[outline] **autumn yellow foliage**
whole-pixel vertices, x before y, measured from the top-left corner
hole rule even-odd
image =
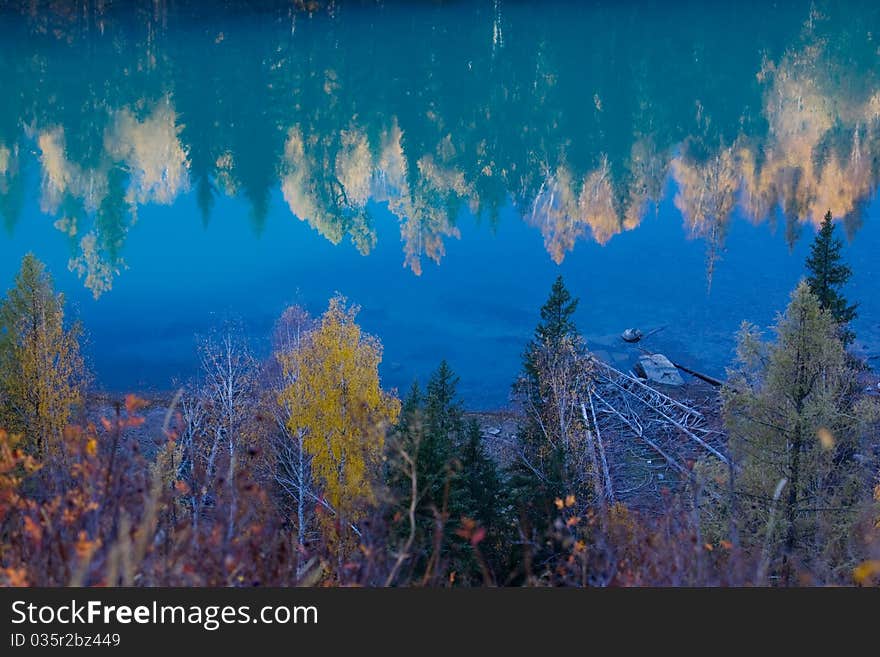
[[[4,428],[23,434],[27,445],[40,456],[57,446],[68,423],[72,407],[81,401],[85,370],[78,343],[81,330],[78,325],[66,326],[64,319],[64,297],[53,292],[51,280],[43,265],[29,253],[23,260],[21,270],[16,279],[16,284],[0,307],[0,423]]]
[[[292,434],[304,429],[304,448],[312,457],[313,474],[323,488],[323,497],[340,518],[349,523],[356,522],[374,498],[372,484],[381,459],[386,428],[397,419],[400,409],[399,399],[381,389],[378,368],[382,355],[382,346],[378,339],[363,332],[355,320],[358,307],[347,307],[345,298],[338,296],[331,300],[318,328],[309,334],[300,347],[281,358],[285,374],[296,373],[280,395],[280,402],[290,408],[289,428]]]

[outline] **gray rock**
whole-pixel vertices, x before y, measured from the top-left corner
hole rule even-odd
[[[633,368],[635,372],[639,377],[647,379],[649,382],[667,385],[676,386],[684,385],[684,381],[677,369],[668,358],[661,354],[655,354],[650,356],[646,355],[642,356]]]
[[[621,333],[621,337],[624,341],[632,343],[640,341],[642,339],[643,335],[642,331],[636,328],[628,328]]]

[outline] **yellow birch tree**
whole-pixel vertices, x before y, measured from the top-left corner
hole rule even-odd
[[[290,410],[288,422],[291,435],[304,430],[303,448],[312,458],[312,474],[323,490],[323,499],[337,515],[338,525],[343,532],[348,524],[358,522],[365,508],[374,500],[372,484],[380,465],[386,429],[397,420],[400,409],[399,399],[381,388],[378,369],[382,356],[382,345],[377,338],[363,332],[355,320],[358,310],[356,306],[348,307],[344,297],[336,296],[331,300],[319,326],[305,337],[300,347],[283,355],[282,366],[290,382],[280,393],[278,401]]]

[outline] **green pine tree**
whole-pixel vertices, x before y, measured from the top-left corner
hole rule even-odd
[[[525,356],[527,367],[531,359],[531,355],[535,348],[543,345],[556,346],[565,336],[573,336],[577,334],[577,329],[572,319],[580,299],[573,298],[564,283],[563,278],[560,274],[553,283],[549,297],[540,310],[541,321],[536,327],[533,339],[530,343]]]
[[[414,382],[409,392],[402,401],[401,412],[398,419],[398,423],[395,429],[397,433],[405,435],[409,434],[417,428],[422,422],[421,414],[424,403],[424,397],[418,382]]]
[[[405,510],[409,507],[412,497],[408,463],[401,463],[402,453],[406,453],[415,465],[417,481],[416,517],[417,531],[409,562],[410,576],[422,577],[428,569],[436,576],[443,569],[442,564],[449,565],[451,541],[461,517],[463,493],[460,483],[460,464],[456,456],[463,434],[464,421],[462,404],[457,393],[458,378],[444,360],[430,378],[424,395],[415,384],[403,404],[401,415],[390,443],[388,483],[393,500],[392,508],[398,540],[409,531]]]
[[[472,419],[466,424],[463,444],[460,449],[460,476],[457,481],[459,490],[459,507],[464,517],[475,522],[477,530],[483,532],[482,538],[476,545],[479,555],[479,560],[473,550],[464,545],[463,558],[458,565],[460,572],[466,573],[473,582],[479,582],[483,576],[483,566],[494,579],[494,573],[500,572],[504,560],[508,521],[505,514],[505,493],[504,484],[495,462],[486,452],[480,428],[476,420]]]
[[[450,460],[452,451],[450,447],[462,432],[463,414],[463,406],[457,395],[459,378],[444,359],[428,381],[424,407],[425,417],[429,439],[436,444],[432,447],[435,456],[439,459],[435,465],[439,467]]]
[[[817,297],[821,307],[830,312],[841,328],[841,334],[845,344],[851,343],[855,335],[848,328],[848,324],[857,317],[856,304],[849,304],[839,289],[847,282],[851,275],[851,269],[841,262],[842,241],[834,236],[834,227],[830,210],[825,216],[823,223],[812,245],[810,254],[806,262],[808,273],[807,282],[811,292]]]
[[[461,481],[464,493],[462,505],[467,516],[473,518],[486,527],[494,524],[498,519],[502,490],[502,481],[494,461],[486,452],[480,428],[476,420],[472,418],[466,425],[464,442],[460,451],[461,469],[462,474]]]
[[[457,386],[460,381],[444,359],[429,379],[421,411],[424,424],[424,431],[418,459],[419,470],[425,505],[433,511],[444,512],[450,518],[455,517],[449,506],[455,503],[454,495],[455,463],[455,447],[462,433],[463,423],[463,407],[457,395]]]
[[[523,357],[523,371],[514,386],[514,395],[524,410],[524,416],[518,431],[517,439],[520,456],[512,464],[508,473],[510,493],[513,502],[520,513],[520,519],[536,537],[543,534],[554,515],[553,500],[573,491],[566,490],[565,454],[562,437],[557,436],[558,440],[548,440],[547,428],[560,426],[548,385],[546,364],[555,358],[575,363],[581,353],[582,343],[573,319],[579,301],[565,287],[563,279],[560,275],[553,284],[549,297],[540,310],[541,319]]]
[[[738,338],[737,362],[722,390],[724,418],[731,451],[737,466],[736,488],[739,493],[735,515],[744,546],[766,560],[769,574],[775,568],[789,582],[798,564],[831,581],[851,565],[851,539],[861,502],[869,492],[858,456],[870,439],[871,418],[876,417],[876,405],[861,394],[855,370],[850,365],[834,319],[803,281],[792,294],[790,304],[774,328],[775,341],[763,342],[755,327],[745,324]]]
[[[504,482],[490,456],[486,454],[479,426],[474,419],[466,423],[462,403],[457,392],[459,379],[444,360],[430,377],[425,393],[415,384],[404,401],[398,424],[389,441],[386,480],[391,493],[390,516],[392,544],[405,545],[410,534],[409,512],[412,501],[412,464],[416,471],[415,538],[409,550],[406,571],[401,577],[433,581],[480,584],[500,571],[506,523],[502,511],[504,507]]]
[[[534,335],[528,344],[523,356],[523,371],[519,381],[514,386],[514,392],[519,396],[531,393],[535,404],[541,405],[541,398],[534,393],[539,389],[537,358],[538,351],[545,348],[552,350],[558,348],[563,339],[577,337],[577,329],[573,317],[579,302],[579,298],[573,298],[564,283],[563,278],[560,274],[554,282],[547,300],[540,309],[541,320],[535,328]]]

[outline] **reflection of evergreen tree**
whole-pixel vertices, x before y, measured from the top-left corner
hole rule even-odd
[[[6,230],[12,232],[22,210],[24,199],[24,191],[22,173],[22,154],[26,152],[21,137],[21,121],[25,113],[24,93],[17,93],[25,79],[21,72],[22,66],[15,48],[0,47],[0,89],[4,89],[3,100],[0,104],[0,217]],[[6,22],[4,33],[11,41],[20,38],[21,27],[11,20]]]
[[[5,161],[1,163],[3,167],[0,171],[0,218],[7,232],[11,235],[20,216],[24,202],[24,182],[22,176],[18,142],[7,146],[0,137],[0,149],[5,149],[0,155]]]
[[[189,49],[200,48],[206,54],[204,66],[182,66],[176,71],[179,82],[175,88],[174,101],[183,121],[182,140],[188,147],[191,177],[203,223],[207,226],[219,192],[216,184],[217,176],[217,160],[229,147],[232,120],[229,116],[228,105],[223,102],[223,86],[205,81],[221,79],[222,65],[225,61],[222,55],[221,44],[215,44],[213,36],[206,30],[194,31],[187,43],[179,44],[172,42],[175,49],[171,55],[172,60],[192,61]]]
[[[101,250],[105,255],[107,262],[114,267],[120,262],[121,256],[120,251],[124,243],[128,228],[129,218],[129,208],[125,201],[125,185],[127,178],[124,172],[119,167],[115,167],[110,170],[108,177],[108,193],[102,202],[95,218],[95,229],[98,236],[98,243]]]

